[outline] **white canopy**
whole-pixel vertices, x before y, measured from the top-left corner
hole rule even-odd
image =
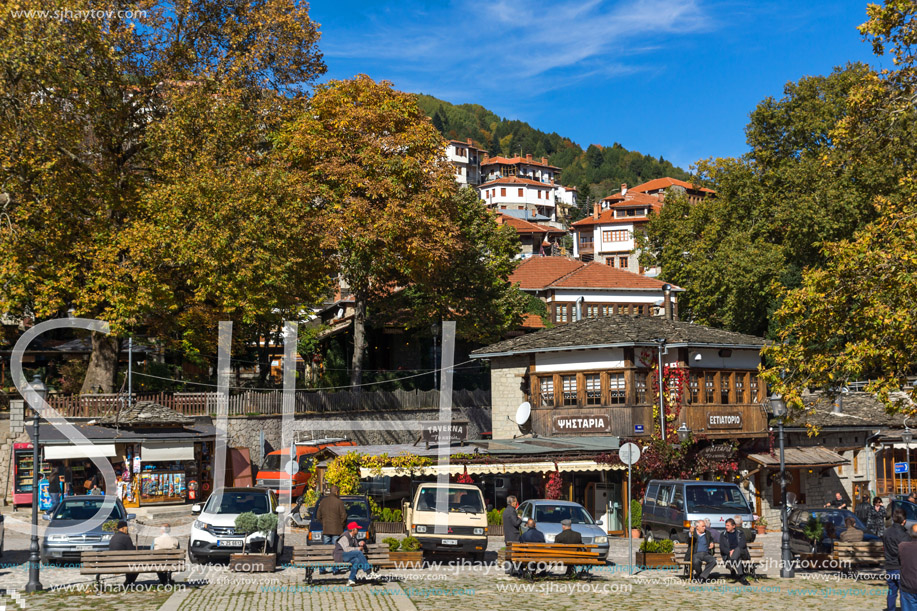
[[[45,460],[77,459],[86,458],[104,458],[117,456],[114,443],[103,443],[101,444],[59,445],[48,445],[44,446],[44,456]]]
[[[194,460],[194,450],[193,443],[187,442],[142,442],[140,455],[142,463],[181,461]]]
[[[466,465],[450,463],[448,467],[448,474],[460,474],[466,472],[470,475],[487,474],[547,473],[555,471],[555,461],[541,461],[537,462],[487,464],[472,464]],[[612,465],[596,462],[592,460],[579,460],[577,461],[556,462],[556,468],[561,472],[604,471],[622,469],[626,468],[622,465]],[[404,469],[393,467],[384,467],[378,474],[367,468],[361,468],[361,477],[371,477],[375,475],[400,476],[407,476],[411,473]],[[415,475],[438,475],[441,470],[439,464],[414,470]]]

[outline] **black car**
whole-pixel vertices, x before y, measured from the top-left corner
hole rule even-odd
[[[368,497],[364,495],[341,495],[341,499],[344,503],[347,510],[347,522],[356,522],[360,529],[357,535],[357,539],[366,539],[367,543],[375,542],[375,531],[373,525],[373,520]],[[315,506],[309,509],[309,515],[310,519],[308,544],[313,545],[322,544],[322,523],[315,518],[318,506],[326,497],[322,497]]]
[[[846,518],[853,518],[855,522],[855,527],[864,532],[863,541],[882,540],[878,537],[867,532],[864,524],[850,511],[842,509],[824,508],[796,508],[790,514],[787,521],[788,530],[790,537],[790,549],[794,555],[816,553],[830,553],[833,549],[833,543],[846,529]],[[806,527],[812,517],[817,518],[823,525],[823,531],[821,539],[815,544],[805,535]],[[835,533],[834,537],[829,536],[832,529]]]

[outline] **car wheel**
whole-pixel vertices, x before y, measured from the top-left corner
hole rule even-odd
[[[200,556],[198,556],[193,553],[189,551],[188,553],[189,561],[193,564],[202,564],[202,560]]]

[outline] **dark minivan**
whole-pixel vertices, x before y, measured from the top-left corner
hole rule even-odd
[[[643,504],[642,524],[644,533],[652,532],[655,538],[665,538],[685,542],[691,524],[696,520],[709,519],[713,528],[723,531],[726,519],[740,516],[746,525],[751,526],[754,516],[750,507],[739,486],[733,483],[690,480],[651,480],[648,485]]]

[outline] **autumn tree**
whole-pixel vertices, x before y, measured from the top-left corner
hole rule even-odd
[[[876,393],[889,409],[912,409],[901,396],[890,394],[904,387],[917,370],[914,348],[917,343],[917,249],[917,151],[913,145],[917,131],[917,54],[917,7],[913,3],[889,0],[883,5],[868,5],[869,20],[859,28],[870,39],[878,56],[889,50],[897,69],[870,75],[850,92],[850,112],[836,130],[838,145],[850,150],[853,164],[870,164],[874,158],[881,159],[886,176],[896,177],[896,189],[869,198],[877,218],[848,239],[824,245],[825,266],[804,271],[800,288],[789,291],[776,315],[780,341],[766,350],[774,365],[764,373],[771,384],[795,406],[801,406],[801,394],[808,388],[819,388],[835,394],[851,380],[871,379],[866,390]],[[917,386],[910,386],[910,400],[917,400]]]
[[[319,35],[305,4],[296,0],[246,0],[173,2],[145,0],[128,7],[121,2],[76,0],[66,7],[73,13],[93,10],[95,17],[42,18],[26,16],[25,11],[47,9],[46,2],[4,2],[0,8],[0,164],[0,189],[5,205],[0,238],[0,308],[13,314],[52,318],[66,312],[110,321],[115,337],[94,336],[92,355],[83,388],[111,391],[117,367],[118,335],[150,320],[166,324],[179,309],[186,318],[223,309],[243,321],[259,319],[271,298],[261,299],[265,283],[228,282],[235,260],[227,257],[205,266],[206,255],[227,253],[259,260],[242,274],[250,279],[268,267],[264,253],[242,253],[253,246],[254,216],[265,209],[247,210],[255,195],[231,190],[257,187],[258,202],[280,201],[269,189],[281,182],[270,170],[258,179],[273,122],[325,68],[315,45]],[[192,134],[200,125],[218,145],[240,147],[236,150],[206,151],[198,158],[201,136],[168,144],[170,134]],[[221,229],[210,244],[169,243],[173,259],[146,256],[164,252],[162,237],[205,239],[207,226]],[[234,242],[226,233],[242,224],[247,234]],[[196,227],[190,231],[175,230],[182,223]],[[270,283],[287,276],[272,273]],[[211,216],[202,224],[200,211]],[[277,219],[267,214],[261,223]]]
[[[430,278],[439,277],[450,258],[454,237],[458,236],[456,190],[452,167],[444,158],[444,140],[416,104],[415,96],[394,90],[389,82],[375,82],[363,74],[351,80],[335,81],[317,87],[306,110],[282,132],[277,143],[290,163],[301,171],[302,183],[314,187],[316,205],[321,209],[325,226],[333,241],[333,263],[344,289],[350,291],[355,301],[353,357],[351,367],[351,384],[361,383],[366,339],[367,308],[405,287],[422,285]]]

